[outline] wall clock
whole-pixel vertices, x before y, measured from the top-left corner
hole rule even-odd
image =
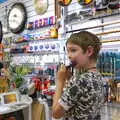
[[[24,30],[27,19],[27,14],[26,9],[24,5],[25,4],[20,3],[17,3],[13,4],[13,5],[9,11],[8,16],[8,26],[11,32],[16,34],[20,33]]]
[[[0,20],[0,43],[1,45],[3,35],[2,24]]]
[[[37,14],[40,15],[44,14],[47,10],[48,8],[48,0],[34,0],[34,7]]]

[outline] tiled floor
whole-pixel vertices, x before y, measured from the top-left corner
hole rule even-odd
[[[120,102],[119,104],[115,103],[106,103],[102,109],[101,112],[101,120],[120,120]],[[49,119],[51,120],[51,118]]]
[[[114,103],[109,103],[105,104],[105,105],[102,109],[101,113],[102,115],[101,120],[120,120],[120,104]]]

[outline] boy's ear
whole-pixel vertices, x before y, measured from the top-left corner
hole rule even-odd
[[[87,52],[88,56],[92,56],[93,52],[94,52],[94,48],[92,46],[88,46]]]

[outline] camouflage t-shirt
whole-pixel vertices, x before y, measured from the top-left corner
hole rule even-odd
[[[102,92],[103,94],[103,86],[102,77],[99,72],[85,72],[87,73],[80,74],[75,77],[75,76],[72,78],[71,79],[64,91],[64,92],[59,100],[59,102],[63,107],[66,111],[65,116],[65,118],[69,118],[69,120],[93,120],[97,114],[100,114],[100,109],[101,105],[103,102],[103,97],[104,99]]]

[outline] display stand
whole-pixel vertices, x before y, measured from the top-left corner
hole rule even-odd
[[[0,105],[0,115],[2,115],[14,112],[21,110],[23,110],[24,118],[26,120],[32,120],[31,117],[31,109],[32,99],[26,95],[21,95],[20,97],[20,101],[16,103],[4,105]]]

